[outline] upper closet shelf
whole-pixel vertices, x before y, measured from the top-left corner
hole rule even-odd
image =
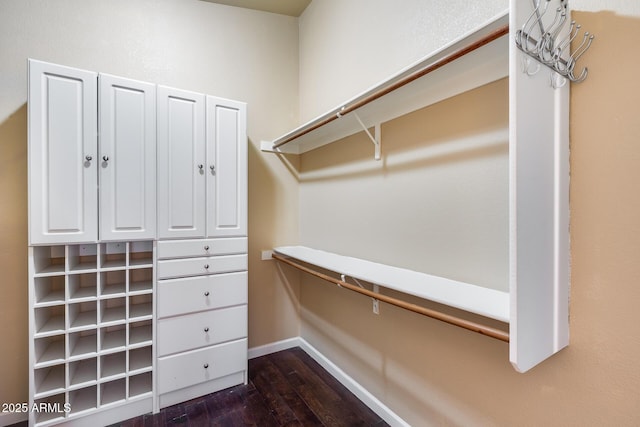
[[[274,247],[275,253],[289,257],[360,280],[415,296],[508,323],[510,319],[509,310],[509,293],[410,270],[341,255],[301,246]]]
[[[380,145],[379,124],[472,89],[508,76],[509,63],[508,34],[509,11],[505,11],[485,24],[450,43],[395,75],[322,115],[272,141],[262,141],[261,146],[262,151],[301,154],[371,127],[376,127],[376,136],[368,136],[373,140],[378,154]]]

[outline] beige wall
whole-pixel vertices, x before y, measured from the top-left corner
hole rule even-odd
[[[380,316],[372,315],[370,300],[303,276],[301,287],[301,335],[412,425],[442,425],[639,426],[638,398],[640,339],[637,303],[640,299],[640,226],[639,167],[640,108],[633,94],[640,93],[640,83],[633,71],[640,65],[633,42],[640,39],[640,13],[627,16],[596,9],[601,2],[582,2],[590,11],[574,12],[574,18],[598,37],[584,59],[591,72],[585,83],[572,85],[571,108],[571,228],[572,260],[570,346],[525,374],[518,374],[509,364],[508,345],[383,304]],[[430,182],[417,179],[465,164],[500,165],[501,150],[481,154],[481,158],[453,158],[449,164],[422,161],[422,165],[434,171],[419,171],[405,165],[387,171],[384,159],[397,157],[399,150],[407,150],[407,137],[418,141],[424,153],[432,143],[456,141],[464,136],[462,129],[484,131],[483,124],[499,124],[502,116],[489,114],[477,121],[484,107],[506,91],[500,81],[383,125],[383,166],[363,167],[373,161],[371,144],[361,135],[301,156],[301,240],[322,248],[372,254],[379,260],[402,258],[416,259],[416,244],[425,234],[422,218],[426,218],[424,194],[433,196]],[[335,64],[332,58],[351,57],[351,67],[341,68],[347,79],[356,75],[365,87],[380,79],[370,67],[359,64],[349,36],[342,39],[345,43],[305,50],[311,39],[322,45],[323,38],[346,31],[344,24],[358,20],[349,7],[333,2],[314,2],[301,19],[301,100],[309,111],[329,97],[348,98],[358,91],[323,80],[321,69],[305,76],[305,64]],[[436,268],[448,269],[450,274],[481,276],[487,272],[466,262],[467,247],[461,248],[458,268],[449,259],[439,260]],[[444,225],[461,219],[444,193],[433,207],[449,219],[436,218]],[[456,199],[469,184],[442,180],[443,192]],[[385,229],[385,218],[395,219],[390,226],[404,237],[387,246],[375,240],[394,233]],[[319,212],[307,208],[308,195],[322,196],[320,203],[333,204]],[[378,44],[365,54],[394,59],[395,52],[387,54],[384,44]],[[373,1],[368,14],[385,9],[386,1]],[[397,32],[411,32],[389,14]],[[325,235],[310,229],[315,221],[324,225]],[[401,136],[408,128],[415,129],[421,136]],[[488,238],[500,240],[499,223]],[[399,205],[385,206],[385,197],[403,202]],[[423,253],[436,250],[423,238]],[[356,38],[365,39],[368,33],[360,27]],[[330,177],[305,181],[305,175]],[[364,186],[377,180],[377,187],[366,190]],[[491,184],[491,175],[478,178]],[[499,273],[501,266],[485,265]],[[353,188],[364,193],[346,195]],[[350,230],[367,233],[356,237]],[[416,205],[420,215],[410,212]],[[366,29],[375,33],[375,24]]]
[[[259,262],[260,250],[297,240],[297,212],[287,207],[297,206],[296,181],[277,158],[258,151],[259,139],[280,134],[297,123],[298,28],[296,18],[218,5],[196,0],[66,0],[62,1],[0,0],[0,272],[0,327],[2,342],[0,357],[0,402],[26,402],[28,397],[27,208],[27,57],[178,87],[248,102],[249,170],[249,233],[250,304],[249,325],[250,347],[298,335],[296,286],[281,284],[273,264]]]

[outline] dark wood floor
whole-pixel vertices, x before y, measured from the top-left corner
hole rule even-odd
[[[171,426],[256,426],[260,427],[283,426],[384,426],[388,425],[353,395],[304,352],[300,348],[296,348],[249,360],[249,381],[247,385],[239,386],[208,395],[161,410],[157,415],[149,414],[113,425],[122,427]]]
[[[289,427],[328,426],[334,427],[345,426],[387,426],[387,424],[367,407],[303,351],[299,348],[295,348],[249,360],[249,381],[247,385],[238,386],[163,409],[157,414],[149,414],[115,424],[110,427],[152,427],[175,426],[189,427],[210,426],[245,426],[268,427],[285,426]],[[10,427],[22,427],[27,425],[26,421]]]

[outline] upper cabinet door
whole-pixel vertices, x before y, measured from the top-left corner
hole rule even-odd
[[[156,94],[155,85],[100,73],[99,80],[99,117],[100,145],[99,158],[95,161],[99,169],[100,187],[100,240],[113,240],[152,239],[156,236]]]
[[[206,207],[205,196],[206,169],[205,144],[205,95],[159,86],[158,93],[158,234],[158,238],[186,238],[205,237],[205,211]]]
[[[247,147],[246,124],[246,104],[239,102],[207,96],[207,231],[208,237],[247,236]]]
[[[29,241],[30,245],[60,243],[95,242],[98,238],[97,215],[97,73],[31,60],[29,64],[29,93],[28,97],[29,131]]]

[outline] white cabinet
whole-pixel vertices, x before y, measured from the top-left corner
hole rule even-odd
[[[104,74],[99,74],[99,136],[100,141],[99,158],[95,164],[99,164],[100,202],[100,240],[154,239],[156,229],[156,85]]]
[[[207,159],[209,180],[207,184],[207,236],[212,237],[235,236],[247,236],[247,164],[246,105],[242,103],[214,97],[207,95]]]
[[[158,238],[190,238],[247,236],[247,158],[246,127],[246,104],[161,86],[158,90]]]
[[[159,86],[158,91],[158,230],[159,238],[192,237],[205,237],[205,212],[206,206],[205,195],[206,175],[205,164],[205,95]]]
[[[74,243],[123,240],[155,239],[156,223],[155,85],[38,61],[29,60],[29,240],[32,245],[59,243]]]
[[[29,326],[30,404],[46,404],[61,408],[59,412],[30,414],[30,424],[44,427],[61,423],[106,425],[247,381],[247,171],[246,104],[129,79],[29,60]],[[156,283],[161,288],[161,322],[156,319]],[[158,339],[164,347],[156,355]],[[157,236],[173,239],[157,242]]]
[[[175,240],[158,242],[157,283],[157,354],[159,406],[164,407],[247,381],[247,239],[235,237],[206,240]]]
[[[97,73],[30,60],[29,65],[28,141],[29,164],[29,244],[44,244],[66,242],[87,242],[96,241],[98,236],[97,193]]]

